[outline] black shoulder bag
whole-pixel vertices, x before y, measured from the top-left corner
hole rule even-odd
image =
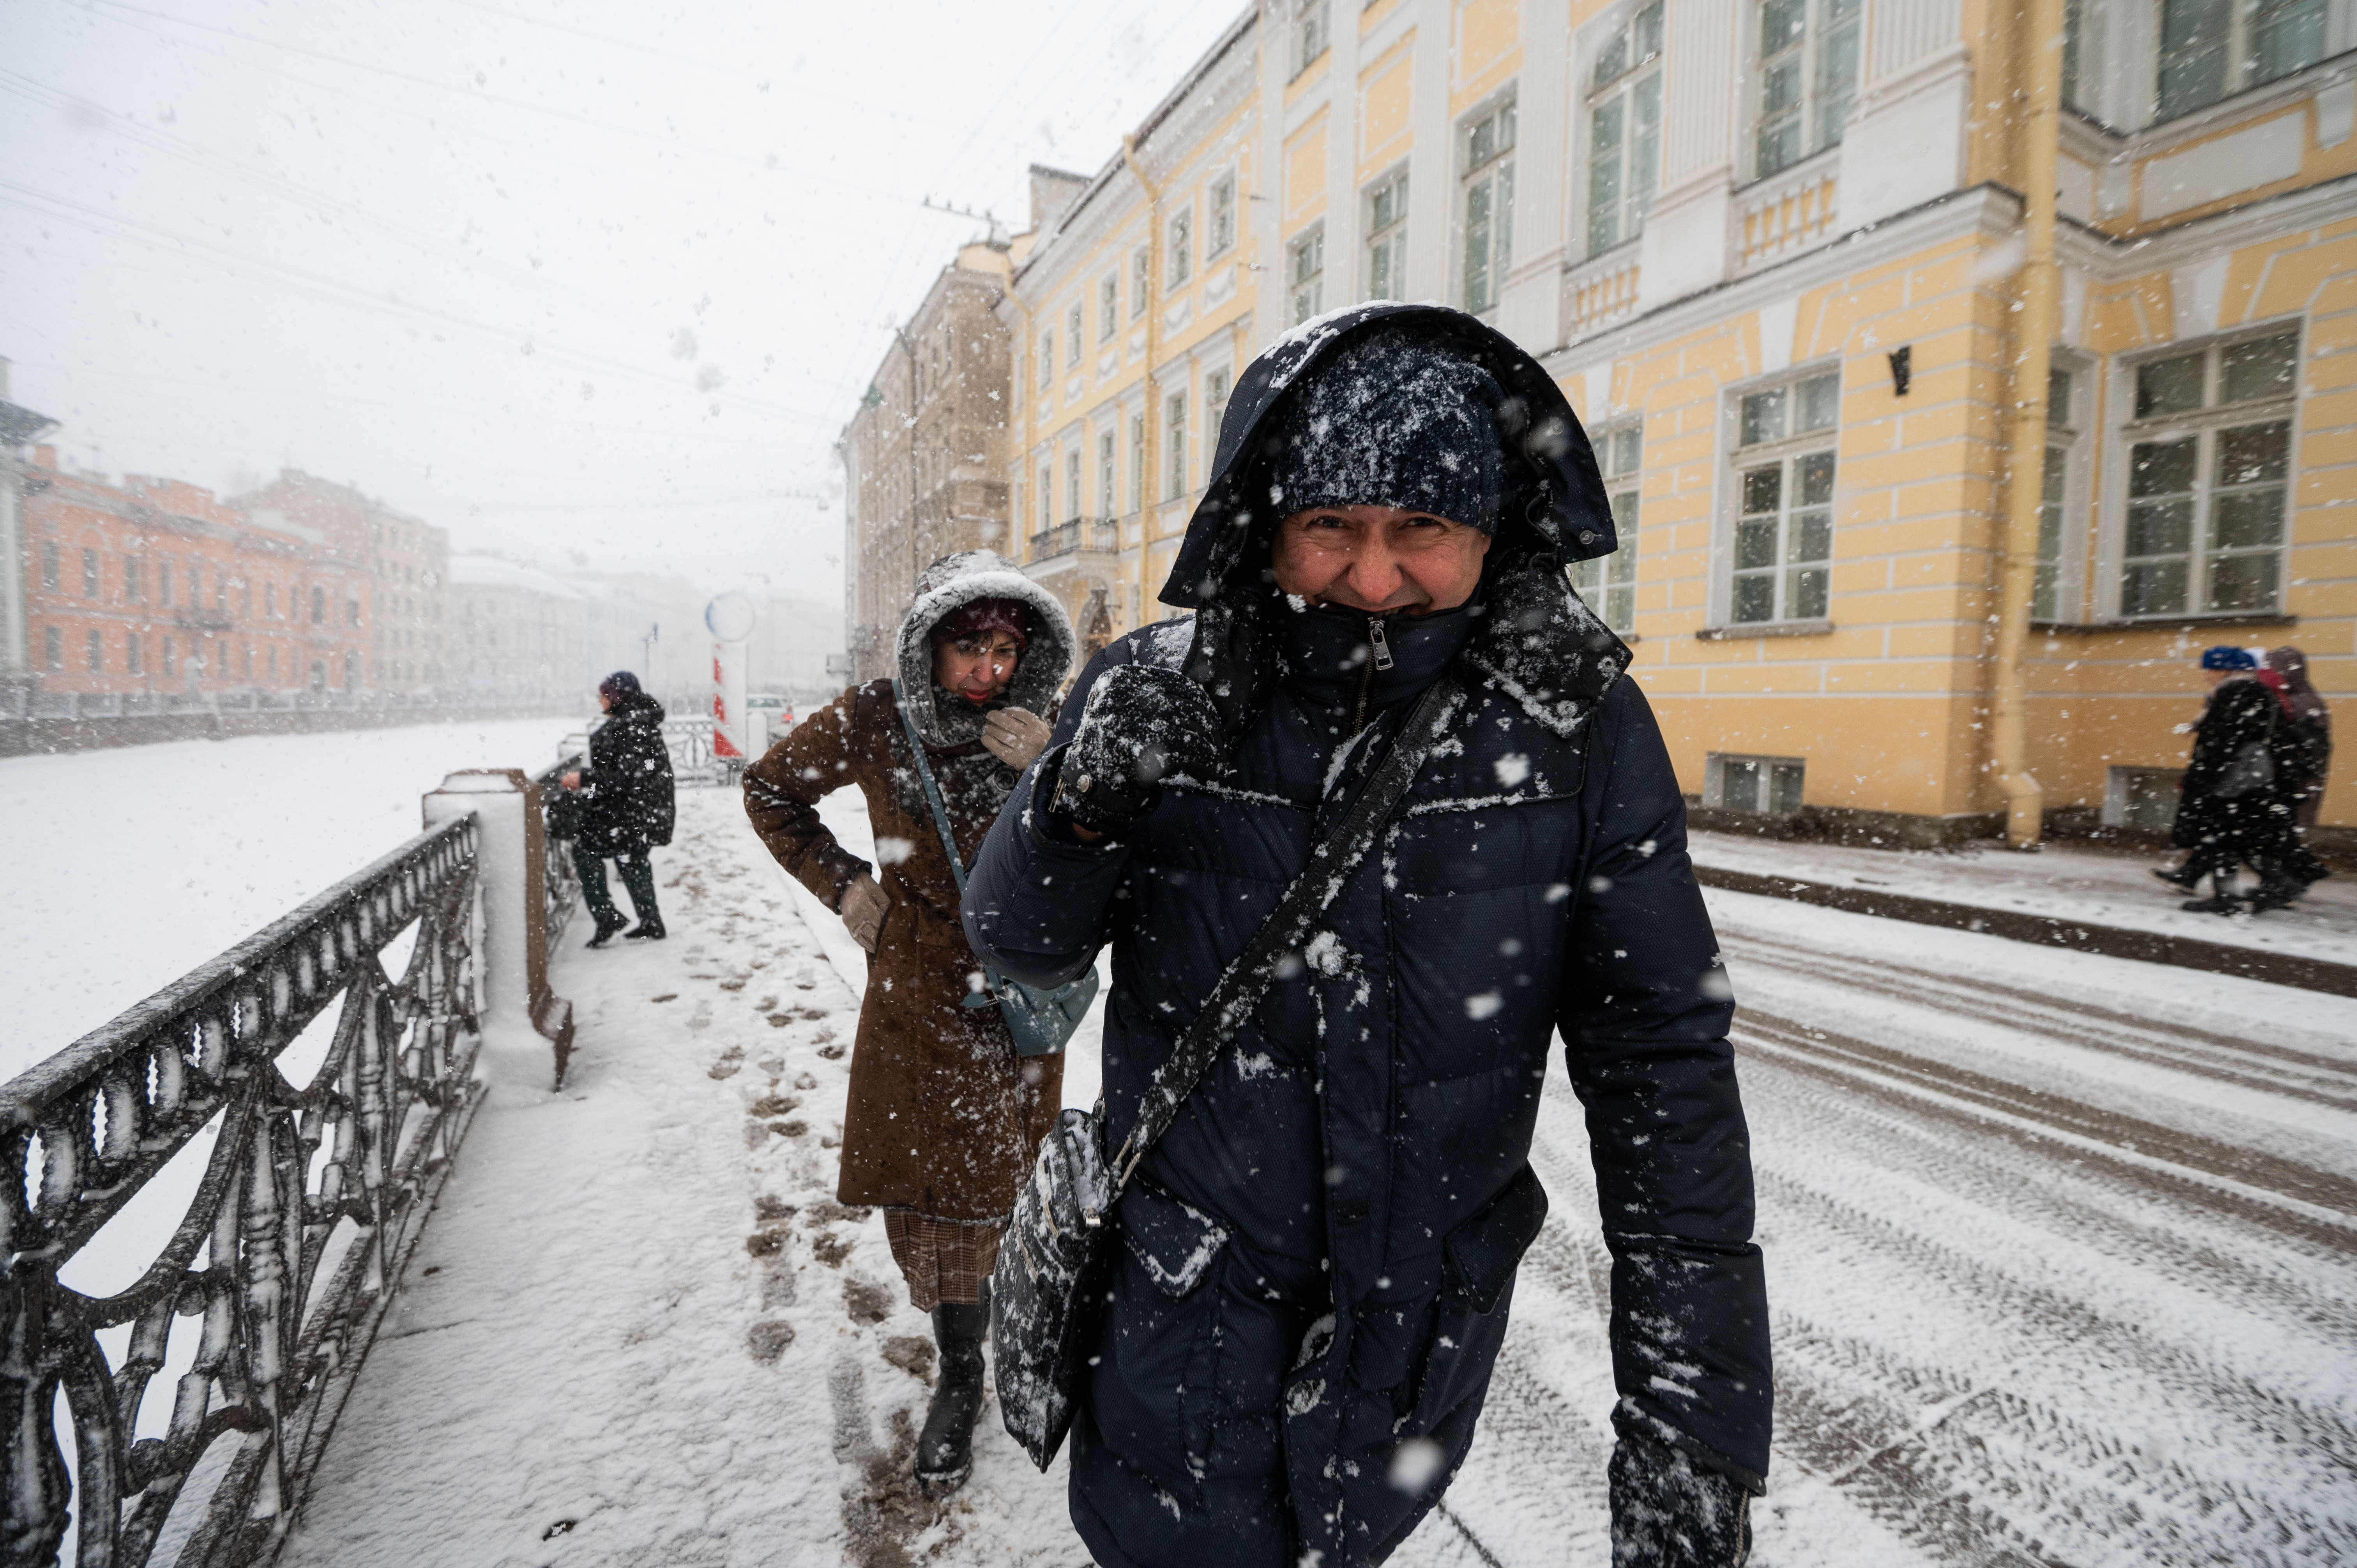
[[[1114,1243],[1111,1213],[1136,1165],[1175,1119],[1180,1105],[1272,984],[1281,964],[1309,939],[1313,927],[1381,832],[1431,750],[1462,689],[1452,671],[1426,690],[1343,822],[1317,848],[1248,946],[1229,966],[1143,1094],[1137,1118],[1119,1150],[1105,1155],[1103,1101],[1092,1111],[1064,1110],[1041,1147],[1031,1177],[1021,1187],[993,1276],[992,1338],[1004,1423],[1044,1472],[1062,1444],[1095,1341]]]

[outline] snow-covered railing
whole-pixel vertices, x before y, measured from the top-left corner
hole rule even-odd
[[[580,880],[572,857],[573,839],[551,831],[543,832],[544,946],[552,959],[579,900]],[[586,767],[586,756],[568,750],[568,754],[532,778],[544,803],[554,798],[564,774]],[[543,817],[544,827],[553,829],[556,818],[544,811]]]
[[[267,1563],[284,1538],[482,1091],[473,1074],[482,1031],[484,908],[478,819],[459,814],[442,822],[0,1089],[0,1258],[6,1269],[0,1315],[1,1563],[52,1564],[70,1527],[80,1564],[128,1568],[165,1561],[189,1567]],[[149,1224],[139,1201],[183,1150],[205,1159],[194,1195],[161,1248],[146,1252],[109,1220]],[[282,1071],[281,1058],[339,1004],[322,1059],[299,1083]],[[387,950],[414,928],[399,981],[387,971]],[[128,1277],[131,1283],[107,1291],[96,1276]]]

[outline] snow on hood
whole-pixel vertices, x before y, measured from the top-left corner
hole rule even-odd
[[[946,747],[979,739],[984,717],[974,714],[939,711],[934,700],[931,634],[936,623],[953,611],[977,599],[998,598],[1018,601],[1032,612],[1033,630],[1006,694],[1006,703],[1049,718],[1073,661],[1078,641],[1061,603],[1007,559],[991,551],[957,552],[936,561],[919,576],[915,597],[899,629],[895,665],[903,693],[920,731],[929,746]]]

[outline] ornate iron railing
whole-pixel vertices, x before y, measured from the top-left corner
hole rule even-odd
[[[562,790],[561,777],[586,766],[586,757],[577,753],[566,755],[533,777],[544,811],[542,842],[544,857],[544,950],[553,959],[572,914],[579,903],[579,876],[572,856],[575,836],[557,832],[565,815],[544,809]]]
[[[82,1568],[137,1568],[153,1561],[205,1568],[269,1562],[282,1541],[482,1092],[471,1074],[479,1043],[478,823],[467,815],[429,831],[0,1089],[0,1261],[6,1268],[0,1305],[0,1563],[52,1564],[71,1523]],[[218,1129],[209,1160],[170,1240],[125,1289],[97,1296],[61,1282],[77,1260],[116,1257],[92,1240],[209,1125]],[[302,1085],[284,1077],[278,1058],[341,997],[324,1060]],[[388,976],[383,950],[414,924],[415,938],[400,981]],[[71,1473],[58,1438],[59,1391],[75,1455]]]

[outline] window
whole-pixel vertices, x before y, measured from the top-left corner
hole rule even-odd
[[[1109,429],[1100,433],[1098,444],[1098,464],[1099,515],[1108,518],[1117,515],[1115,487],[1115,435]]]
[[[1589,105],[1587,247],[1590,254],[1598,254],[1639,235],[1657,187],[1662,137],[1663,10],[1662,0],[1653,0],[1608,41],[1595,63]]]
[[[54,592],[58,590],[60,577],[59,550],[55,541],[44,541],[41,547],[40,563],[40,585],[44,591]]]
[[[1077,520],[1082,512],[1082,454],[1077,446],[1066,453],[1066,515],[1068,519]]]
[[[1146,417],[1143,412],[1132,414],[1130,427],[1130,444],[1131,464],[1130,484],[1131,511],[1142,511],[1145,505]]]
[[[1756,138],[1756,176],[1763,177],[1796,164],[1809,155],[1838,144],[1857,89],[1860,31],[1860,0],[1762,0],[1760,27],[1760,94]]]
[[[266,618],[275,618],[278,613],[274,583],[265,584],[264,601],[264,613]]]
[[[87,630],[85,653],[87,672],[92,674],[102,674],[104,667],[104,652],[102,633],[99,628],[93,628]]]
[[[2033,580],[2030,613],[2032,620],[2052,621],[2077,618],[2075,613],[2065,615],[2064,575],[2068,492],[2077,426],[2074,412],[2075,372],[2059,364],[2050,369],[2048,404],[2049,437],[2042,471],[2037,558]]]
[[[1237,224],[1237,178],[1232,172],[1221,177],[1211,187],[1206,249],[1206,259],[1217,257],[1232,248],[1235,242]]]
[[[275,645],[269,645],[266,649],[266,667],[268,678],[274,681],[278,675],[277,661],[277,649]]]
[[[2196,110],[2228,95],[2287,75],[2324,58],[2327,12],[2325,0],[2161,0],[2157,115],[2164,119]]]
[[[1708,808],[1786,816],[1801,810],[1803,800],[1805,763],[1801,759],[1712,753],[1706,755],[1704,803]]]
[[[1290,298],[1290,322],[1297,327],[1323,312],[1323,228],[1296,241],[1290,248],[1287,272]]]
[[[1100,342],[1110,342],[1117,330],[1119,279],[1117,273],[1106,274],[1100,282]]]
[[[1406,258],[1407,174],[1403,172],[1380,184],[1368,195],[1368,298],[1403,301],[1406,295]]]
[[[325,625],[327,620],[326,603],[323,588],[315,586],[310,593],[310,618],[313,625]]]
[[[125,648],[125,667],[128,673],[135,676],[143,673],[143,638],[136,632],[126,634]]]
[[[1495,306],[1511,261],[1516,107],[1509,102],[1475,122],[1467,128],[1463,214],[1465,309],[1476,314]]]
[[[1203,383],[1206,440],[1210,451],[1215,456],[1220,428],[1226,411],[1232,381],[1232,371],[1223,367],[1206,371]]]
[[[1133,282],[1131,313],[1133,318],[1144,314],[1150,302],[1151,287],[1151,246],[1140,246],[1134,253],[1132,263]]]
[[[1835,433],[1838,422],[1839,372],[1829,371],[1746,394],[1738,401],[1738,515],[1735,528],[1728,620],[1736,625],[1824,619],[1828,614],[1833,493],[1835,475]]]
[[[1054,332],[1052,327],[1041,331],[1039,345],[1039,358],[1038,376],[1039,386],[1043,391],[1052,386],[1054,371]]]
[[[1290,66],[1288,80],[1296,78],[1326,54],[1330,41],[1329,0],[1295,0],[1294,15],[1289,33]]]
[[[1067,364],[1076,366],[1080,363],[1084,340],[1082,306],[1076,302],[1070,306],[1067,317]]]
[[[52,625],[44,627],[44,667],[49,672],[62,672],[64,665],[62,648],[62,631],[59,627]]]
[[[1618,538],[1618,549],[1609,556],[1577,563],[1572,569],[1574,585],[1584,600],[1618,633],[1632,629],[1642,423],[1631,423],[1607,432],[1595,442]]]
[[[139,558],[127,554],[124,559],[124,594],[128,600],[141,597],[141,575]]]
[[[2122,618],[2272,612],[2278,607],[2289,467],[2291,401],[2296,391],[2299,336],[2296,330],[2216,344],[2136,366],[2119,610]]]
[[[1166,499],[1176,499],[1187,490],[1187,398],[1184,392],[1171,393],[1167,402],[1166,414],[1168,457]]]
[[[157,578],[158,584],[158,602],[162,607],[169,607],[173,602],[174,584],[174,569],[171,562],[167,560],[159,563]]]
[[[1191,279],[1192,248],[1192,209],[1185,209],[1174,215],[1168,225],[1166,290],[1174,290],[1187,284]]]
[[[1042,464],[1039,470],[1039,528],[1043,534],[1053,527],[1053,500],[1052,470],[1049,465]]]
[[[356,597],[349,597],[347,603],[347,624],[351,627],[358,627],[361,620],[361,601]]]
[[[2182,769],[2116,766],[2107,768],[2105,797],[2100,819],[2104,825],[2167,832],[2173,825],[2181,799]]]
[[[94,548],[85,548],[81,551],[82,569],[82,597],[96,598],[99,595],[99,553]]]

